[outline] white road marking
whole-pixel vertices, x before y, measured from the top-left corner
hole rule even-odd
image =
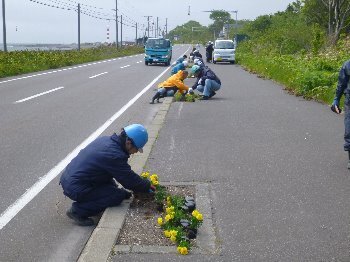
[[[120,67],[121,69],[126,68],[131,66],[129,65],[124,66]]]
[[[89,76],[90,79],[95,78],[102,75],[106,74],[109,72],[104,72],[90,77]]]
[[[55,70],[47,72],[41,73],[36,74],[22,77],[10,79],[8,80],[0,81],[0,84],[16,81],[30,78],[35,77],[46,75],[59,72],[71,70],[84,67],[90,66],[98,64],[110,62],[115,61],[118,59],[122,59],[121,57],[119,58],[109,59],[107,60],[91,63],[86,64],[63,69]],[[129,57],[124,57],[127,58]]]
[[[28,97],[14,102],[15,103],[21,103],[35,98],[49,93],[65,88],[63,87],[57,87],[59,88],[52,89],[48,91],[44,92]]]
[[[171,68],[168,67],[150,83],[139,93],[126,104],[117,112],[100,127],[86,139],[54,167],[45,175],[42,177],[19,198],[4,211],[0,216],[0,230],[4,228],[23,208],[49,184],[52,180],[58,176],[71,161],[72,159],[76,157],[79,152],[98,137],[102,133],[115,121],[130,107],[146,92]],[[186,52],[189,51],[189,47]]]

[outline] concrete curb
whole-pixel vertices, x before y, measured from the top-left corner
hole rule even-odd
[[[115,207],[106,209],[101,218],[97,226],[89,239],[77,261],[80,262],[106,262],[110,254],[125,220],[126,214],[132,200],[123,201],[122,205]],[[149,134],[149,141],[143,149],[144,150],[143,154],[139,154],[133,155],[129,161],[129,163],[134,171],[139,174],[142,172],[150,153],[154,143],[163,124],[167,113],[170,107],[173,98],[165,98],[158,112],[150,125],[147,129]],[[125,248],[128,249],[127,245]]]
[[[191,250],[191,254],[218,254],[219,250],[217,246],[215,232],[213,226],[214,226],[212,216],[211,204],[210,199],[210,186],[208,183],[196,182],[164,182],[163,180],[162,185],[169,186],[195,186],[196,204],[198,209],[203,215],[203,223],[201,227],[198,231],[196,242],[196,246]],[[178,254],[177,250],[175,246],[153,246],[131,245],[116,245],[113,249],[112,254],[129,253],[147,253],[170,254]]]

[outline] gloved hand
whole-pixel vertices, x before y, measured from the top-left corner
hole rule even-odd
[[[189,94],[193,94],[194,92],[192,88],[189,88],[188,91]]]
[[[331,110],[336,113],[339,114],[342,112],[341,108],[339,106],[339,100],[335,99],[334,100],[332,104],[331,109]]]
[[[201,78],[198,82],[198,85],[201,85],[202,81],[202,80]]]
[[[156,191],[156,187],[154,185],[150,185],[150,191],[149,189],[150,193],[152,193]]]

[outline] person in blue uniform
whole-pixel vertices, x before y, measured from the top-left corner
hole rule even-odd
[[[344,105],[345,111],[344,123],[345,127],[344,140],[344,150],[348,152],[348,159],[349,157],[347,168],[350,169],[350,59],[343,64],[343,65],[339,72],[338,83],[334,100],[331,107],[332,111],[338,114],[342,113],[341,112],[340,105],[340,100],[343,94],[345,95]]]
[[[155,187],[151,185],[149,181],[142,178],[132,170],[128,162],[130,155],[141,151],[148,140],[148,134],[146,129],[141,124],[132,124],[123,128],[119,134],[114,133],[113,135],[100,137],[95,140],[85,148],[81,150],[77,156],[71,161],[61,175],[60,181],[64,195],[68,197],[74,201],[70,209],[66,212],[67,216],[76,222],[79,226],[91,226],[95,223],[91,217],[96,215],[103,211],[108,207],[119,205],[124,199],[130,198],[132,194],[128,190],[135,192],[148,192],[155,191]],[[118,187],[114,180],[116,180],[123,187]]]

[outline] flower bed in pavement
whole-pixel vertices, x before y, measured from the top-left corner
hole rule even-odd
[[[154,194],[135,194],[135,198],[131,204],[127,214],[124,226],[119,235],[117,242],[118,245],[149,245],[170,246],[175,245],[178,252],[183,255],[186,255],[196,243],[195,241],[197,230],[202,224],[203,218],[202,214],[196,208],[194,196],[195,189],[194,186],[163,186],[159,184],[158,176],[155,174],[151,175],[147,172],[143,172],[142,177],[149,180],[157,189]]]

